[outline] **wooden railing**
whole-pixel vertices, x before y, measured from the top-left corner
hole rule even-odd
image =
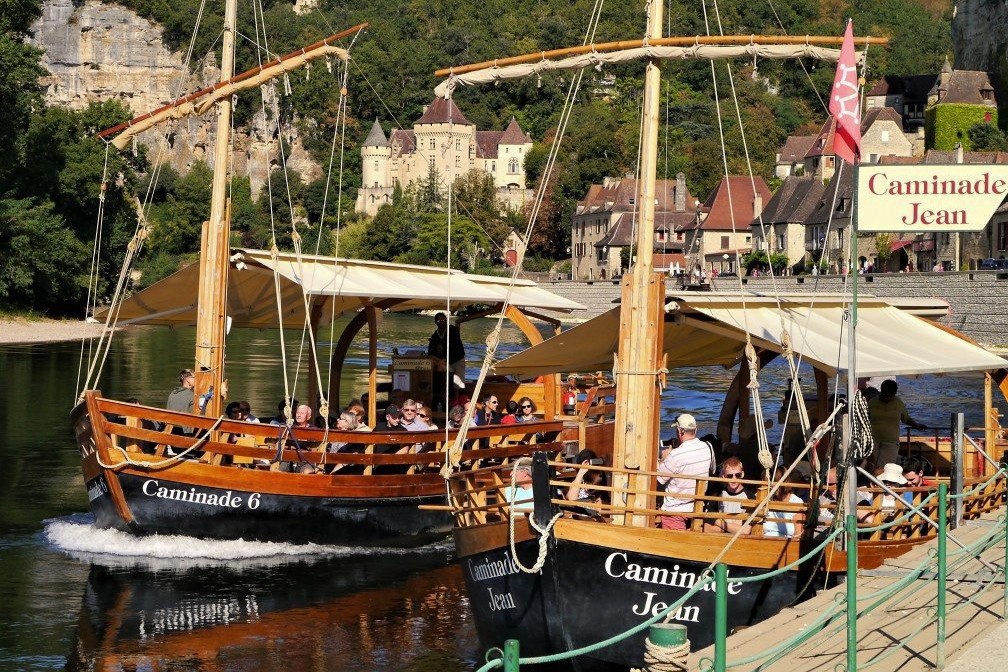
[[[819,517],[810,528],[821,531],[828,527],[836,515],[837,505],[821,496],[825,488],[799,482],[782,484],[800,497],[803,504],[791,503],[778,500],[766,502],[770,486],[764,481],[740,481],[755,493],[748,499],[725,498],[718,494],[730,481],[716,477],[700,478],[680,476],[696,481],[695,494],[677,497],[693,499],[693,511],[674,513],[688,518],[690,530],[724,533],[724,521],[743,521],[756,511],[747,534],[762,535],[766,524],[773,522],[808,522],[798,518],[792,520],[781,515],[786,512],[808,516],[813,498],[819,501]],[[898,489],[896,498],[880,488],[859,488],[859,493],[868,499],[857,508],[858,525],[869,529],[893,521],[898,521],[887,529],[866,531],[862,536],[871,540],[891,540],[933,537],[936,529],[924,518],[937,523],[939,506],[935,497],[936,486]],[[658,489],[656,479],[652,489],[641,492],[605,485],[581,484],[590,497],[586,500],[568,501],[562,495],[573,482],[555,474],[574,473],[569,464],[562,462],[548,462],[549,466],[556,471],[549,481],[553,504],[571,518],[585,517],[609,523],[615,516],[642,517],[650,527],[657,526],[660,517],[673,514],[650,504],[668,493]],[[512,513],[512,505],[528,502],[507,502],[511,476],[510,466],[491,466],[451,477],[450,486],[450,503],[458,525],[463,527],[505,522]],[[1006,494],[1005,479],[999,479],[965,498],[964,518],[974,518],[1003,506]],[[721,513],[719,503],[728,501],[740,504],[744,511],[740,514]],[[601,466],[592,466],[587,471],[606,475],[606,482],[613,482],[612,475],[622,470]],[[624,506],[610,503],[621,501],[631,492],[635,494],[634,501],[646,501],[649,505]],[[983,481],[979,477],[965,480],[967,491]],[[623,472],[657,478],[659,472]],[[913,512],[908,504],[913,504],[921,513]]]
[[[106,435],[109,445],[121,449],[134,462],[162,462],[166,457],[190,449],[200,440],[196,454],[200,462],[222,466],[279,470],[286,465],[307,465],[313,472],[363,474],[437,472],[443,463],[445,445],[454,442],[459,430],[430,430],[419,432],[351,432],[310,428],[288,428],[284,426],[207,418],[105,399],[96,399],[99,415],[94,432]],[[462,460],[466,468],[478,468],[487,461],[508,463],[513,457],[528,453],[530,445],[559,452],[562,446],[556,440],[565,427],[562,421],[469,428]],[[194,429],[190,434],[172,433],[175,427]],[[332,444],[345,444],[341,449],[331,452]]]

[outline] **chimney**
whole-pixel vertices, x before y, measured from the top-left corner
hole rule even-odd
[[[758,219],[762,211],[763,205],[762,200],[762,196],[759,194],[755,194],[753,202],[753,218],[754,220]]]
[[[685,203],[685,192],[686,190],[684,173],[680,172],[676,176],[676,180],[674,200],[674,210],[678,212],[684,212],[686,208]]]

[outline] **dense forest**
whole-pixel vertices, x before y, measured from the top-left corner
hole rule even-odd
[[[319,1],[317,9],[297,17],[289,1],[263,0],[239,20],[238,71],[347,27],[369,21],[369,29],[354,41],[348,75],[348,104],[342,202],[322,180],[305,184],[276,170],[267,189],[253,199],[247,177],[232,180],[232,217],[237,245],[290,247],[292,218],[313,238],[304,247],[345,255],[423,263],[443,263],[449,253],[445,241],[446,203],[436,175],[404,193],[372,219],[353,215],[353,201],[360,179],[359,146],[375,117],[388,129],[410,128],[432,97],[436,68],[582,43],[593,3],[546,0],[425,0]],[[94,133],[132,116],[120,103],[108,102],[78,112],[45,106],[38,52],[24,41],[40,10],[39,0],[0,0],[0,104],[8,117],[1,127],[0,192],[0,308],[80,316],[89,292],[88,274],[101,208],[101,260],[95,294],[106,299],[137,221],[137,198],[147,198],[146,218],[151,228],[135,283],[142,286],[174,270],[198,248],[201,222],[209,215],[210,170],[200,164],[183,176],[168,169],[153,171],[147,153],[107,153]],[[775,152],[789,133],[816,131],[826,117],[824,102],[834,71],[811,63],[739,62],[718,65],[684,62],[665,66],[659,174],[666,177],[685,172],[691,192],[704,198],[723,175],[717,106],[720,102],[729,171],[747,172],[743,135],[754,171],[770,179]],[[530,249],[540,267],[565,256],[571,211],[590,183],[635,171],[639,125],[641,66],[633,64],[586,71]],[[888,35],[890,47],[869,51],[867,76],[937,72],[949,51],[951,1],[873,0],[757,3],[729,0],[719,3],[721,31],[728,33],[841,34],[844,17],[853,16],[857,34]],[[537,80],[456,92],[456,102],[480,129],[503,129],[512,114],[537,142],[525,165],[532,184],[541,176],[571,75],[558,75]],[[495,244],[509,227],[522,225],[522,214],[500,215],[494,204],[492,186],[475,174],[462,177],[454,190],[452,263],[486,271]],[[279,87],[281,117],[297,125],[306,147],[320,165],[329,166],[340,101],[339,68],[314,67],[310,76],[291,75],[289,88]],[[124,0],[120,3],[163,25],[168,48],[188,50],[199,0]],[[645,21],[642,3],[604,4],[594,42],[638,37]],[[671,0],[666,8],[668,34],[705,34],[701,4]],[[192,48],[196,64],[219,46],[222,8],[208,5]],[[261,103],[257,90],[241,98],[236,121],[248,121]],[[100,192],[103,173],[114,176]]]

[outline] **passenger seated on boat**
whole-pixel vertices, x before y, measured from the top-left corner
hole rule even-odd
[[[661,509],[672,514],[659,517],[662,529],[683,530],[687,529],[687,517],[682,514],[693,511],[697,480],[710,474],[714,459],[712,447],[696,437],[697,423],[692,415],[684,413],[677,418],[675,425],[679,440],[678,447],[663,450],[657,472],[670,475],[657,477],[659,485],[665,486],[666,493]]]
[[[602,461],[591,449],[583,449],[571,460],[571,464],[581,465],[564,494],[564,499],[568,501],[589,502],[601,502],[607,493],[592,486],[606,486],[605,474],[601,471],[589,469],[593,465],[601,465]]]
[[[389,404],[385,410],[385,419],[384,423],[380,423],[375,429],[376,432],[401,432],[406,431],[402,425],[403,415],[398,407],[393,404]]]
[[[422,430],[431,430],[438,429],[437,425],[433,423],[431,415],[431,408],[420,402],[416,403],[418,421],[424,424],[423,425]]]
[[[408,431],[421,431],[427,428],[426,424],[418,419],[417,414],[417,402],[413,399],[406,399],[400,409],[402,414],[402,418],[400,424],[403,430]]]
[[[769,537],[792,537],[801,536],[803,529],[804,513],[793,510],[784,510],[780,508],[775,508],[773,502],[779,502],[797,505],[803,505],[805,501],[795,494],[790,486],[779,485],[771,498],[771,503],[767,506],[766,520],[763,526],[763,535]],[[785,473],[785,468],[778,467],[774,473],[773,483],[781,483]]]
[[[483,399],[483,409],[478,412],[475,416],[476,420],[475,424],[478,426],[484,426],[500,424],[501,418],[500,414],[498,410],[499,401],[496,394],[492,393],[487,393]]]
[[[447,427],[449,429],[459,429],[462,425],[465,414],[465,407],[461,405],[455,405],[450,410],[448,414]]]
[[[225,416],[229,419],[237,421],[242,421],[243,417],[241,409],[240,402],[236,401],[232,401],[227,406],[225,410]],[[228,434],[227,443],[232,444],[236,444],[240,433],[236,432]]]
[[[913,492],[905,489],[908,483],[901,466],[895,463],[886,463],[876,476],[878,480],[890,489],[899,494],[906,504],[912,503],[913,499]],[[896,507],[895,498],[887,493],[882,494],[882,508],[890,512],[896,512]]]
[[[271,425],[277,425],[281,426],[286,425],[287,415],[287,410],[288,402],[292,413],[300,406],[300,402],[294,398],[282,400],[278,403],[278,412],[270,422]]]
[[[250,423],[259,423],[260,421],[257,417],[252,414],[250,404],[246,399],[239,402],[239,407],[241,411],[243,420]]]
[[[930,464],[921,457],[911,456],[904,459],[902,468],[902,472],[907,482],[907,488],[917,488],[934,487],[935,483],[925,477],[930,474]],[[912,496],[916,493],[910,492]]]
[[[837,502],[837,494],[838,480],[836,468],[830,468],[827,473],[825,487],[819,498],[819,519],[816,531],[823,532],[833,525]],[[871,505],[871,498],[868,493],[859,489],[857,493],[858,507],[857,518],[859,523],[869,523],[874,513],[869,509],[861,509]]]
[[[509,485],[503,489],[506,502],[511,505],[511,514],[528,513],[534,511],[532,477],[531,468],[526,463],[517,467],[514,478],[514,487]],[[506,474],[505,478],[510,484],[510,474]]]
[[[301,404],[296,407],[293,427],[295,428],[304,429],[313,428],[312,419],[312,411],[311,407],[305,404]]]
[[[720,477],[728,480],[718,494],[722,501],[717,502],[716,510],[723,514],[739,516],[738,518],[722,518],[710,523],[705,523],[705,528],[711,528],[725,532],[734,533],[740,531],[747,535],[751,530],[750,525],[744,525],[745,512],[740,500],[752,499],[751,494],[742,482],[745,477],[744,467],[740,459],[736,456],[728,456],[723,463],[720,472]]]
[[[361,400],[355,398],[349,402],[345,410],[355,414],[357,417],[358,425],[363,424],[367,425],[367,411]]]
[[[519,406],[518,402],[514,400],[508,400],[505,405],[505,413],[502,415],[500,424],[505,425],[510,425],[517,424],[518,420]]]
[[[146,418],[139,418],[139,426],[146,430],[155,431],[162,431],[164,428],[164,424],[157,421],[150,420]],[[147,453],[154,453],[158,445],[149,441],[136,441],[137,445],[142,452]],[[125,401],[130,404],[140,405],[139,399],[135,397],[130,397]],[[125,424],[129,424],[126,419],[121,417],[117,419]]]
[[[535,415],[536,409],[534,402],[527,396],[523,396],[518,403],[519,409],[519,413],[516,418],[519,423],[535,422],[540,419]]]

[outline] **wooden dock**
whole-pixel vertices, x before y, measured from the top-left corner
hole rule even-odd
[[[857,621],[858,669],[886,672],[913,672],[936,669],[938,655],[936,618],[937,582],[933,559],[931,569],[870,612],[865,609],[876,601],[867,596],[893,587],[926,560],[937,544],[930,543],[875,570],[859,572],[857,583],[859,616]],[[788,672],[833,672],[846,666],[846,619],[843,604],[846,588],[843,583],[756,625],[736,632],[729,637],[727,663],[731,670],[780,670]],[[951,555],[960,548],[949,539],[948,550],[950,555],[946,595],[947,608],[945,656],[946,666],[979,672],[1008,669],[1007,650],[998,643],[1004,639],[997,633],[1008,633],[1005,623],[1005,592],[1004,579],[1005,545],[1003,537],[980,555],[997,573],[975,560],[955,562],[965,554]],[[788,653],[772,659],[732,666],[736,662],[766,651],[787,637],[805,630],[833,605],[842,605],[826,627]],[[964,544],[974,544],[1003,525],[993,514],[966,523],[949,534]],[[714,659],[712,646],[691,655],[690,669],[708,669],[698,664],[702,658]],[[990,649],[1001,651],[998,657],[990,657]]]

